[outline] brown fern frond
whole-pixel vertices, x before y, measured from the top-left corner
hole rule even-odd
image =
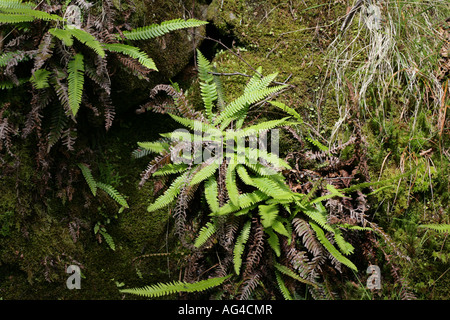
[[[303,244],[308,251],[308,252],[312,253],[315,258],[321,255],[323,251],[320,243],[317,239],[314,232],[310,226],[308,222],[300,218],[294,218],[292,222],[294,227],[294,230],[299,237],[303,238]]]
[[[32,75],[37,70],[41,68],[48,59],[52,56],[54,46],[53,37],[48,31],[42,38],[42,39],[37,50],[37,53],[34,60],[34,66],[32,70]]]
[[[170,163],[171,159],[171,152],[166,152],[154,158],[149,164],[146,169],[141,175],[141,179],[138,187],[142,187],[145,182],[150,178],[153,173],[166,164]]]
[[[245,260],[245,269],[243,274],[244,278],[250,274],[254,271],[256,267],[258,267],[261,260],[263,256],[264,251],[265,237],[264,229],[262,225],[257,218],[252,218],[252,228],[251,235],[252,237],[247,256]]]
[[[125,68],[125,70],[136,77],[144,80],[149,81],[149,79],[147,76],[152,70],[147,68],[140,63],[137,59],[126,56],[120,54],[116,54],[118,59],[122,64]]]
[[[259,269],[250,274],[246,276],[239,290],[238,300],[248,300],[251,296],[251,295],[260,283],[262,277],[262,273],[261,269]]]

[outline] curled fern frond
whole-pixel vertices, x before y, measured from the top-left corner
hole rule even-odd
[[[193,292],[201,292],[220,285],[231,276],[227,276],[225,277],[210,278],[193,283],[184,282],[180,281],[175,281],[167,283],[158,283],[154,285],[148,286],[141,288],[135,288],[119,290],[123,293],[128,293],[151,298],[154,297],[158,297],[175,293],[182,292],[192,293]]]

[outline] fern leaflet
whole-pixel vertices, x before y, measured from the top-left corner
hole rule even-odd
[[[83,175],[90,189],[94,196],[96,196],[97,187],[97,183],[93,177],[91,171],[86,165],[79,163],[78,166],[80,168]]]
[[[357,269],[355,265],[348,259],[339,252],[330,242],[326,237],[324,232],[323,229],[313,222],[310,222],[311,228],[315,231],[317,238],[320,242],[331,255],[337,260],[351,269],[355,271],[357,271]]]
[[[74,117],[76,115],[80,106],[81,101],[82,97],[84,80],[84,67],[83,56],[80,52],[74,56],[74,57],[68,64],[68,95],[69,105]]]
[[[175,30],[183,29],[187,28],[198,27],[207,24],[208,22],[191,19],[186,20],[178,19],[171,20],[165,21],[160,24],[154,24],[144,27],[140,27],[130,31],[124,31],[123,35],[126,39],[133,40],[146,40],[158,37]],[[118,34],[117,36],[119,39],[120,37]]]
[[[187,177],[189,172],[185,172],[184,174],[175,179],[166,191],[159,197],[158,197],[154,203],[148,206],[147,210],[150,212],[160,209],[168,205],[175,200],[181,189],[181,187],[185,181]]]
[[[220,285],[231,276],[230,276],[223,277],[211,278],[193,283],[189,283],[180,281],[175,281],[167,283],[159,283],[151,286],[147,286],[142,288],[135,288],[119,290],[123,293],[128,293],[146,297],[158,297],[175,293],[180,292],[200,292]]]
[[[110,185],[101,182],[97,182],[97,187],[103,190],[104,191],[114,199],[117,203],[126,208],[130,208],[129,207],[126,200],[125,199],[115,188]]]
[[[145,67],[152,70],[158,71],[158,70],[154,62],[145,52],[141,51],[136,47],[128,45],[116,43],[111,43],[113,44],[103,44],[103,45],[107,50],[124,54],[136,59]]]
[[[213,222],[207,222],[205,226],[201,228],[197,237],[194,243],[194,246],[198,248],[205,244],[210,237],[217,231],[217,227],[215,223]]]
[[[234,261],[233,259],[234,265],[234,269],[237,275],[241,274],[240,273],[240,269],[242,264],[242,255],[245,249],[245,245],[249,237],[250,233],[251,225],[251,220],[247,221],[243,227],[241,232],[236,241],[235,246],[233,251]]]

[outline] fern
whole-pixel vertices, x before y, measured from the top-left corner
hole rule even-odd
[[[277,283],[280,290],[280,291],[285,299],[286,300],[293,300],[293,299],[282,278],[280,272],[277,272],[276,270],[275,274]]]
[[[357,269],[355,265],[348,259],[341,254],[330,242],[326,237],[324,232],[323,229],[313,222],[310,222],[311,228],[315,231],[317,238],[327,251],[338,261],[355,271],[357,271]]]
[[[189,185],[193,186],[202,182],[210,177],[216,172],[220,165],[218,162],[213,160],[211,163],[205,163],[202,167],[202,165],[199,166],[201,169],[196,172],[192,178]]]
[[[197,237],[194,243],[194,246],[198,248],[205,244],[208,240],[217,230],[217,225],[213,222],[207,222],[205,226],[201,228]]]
[[[317,140],[313,139],[309,137],[304,138],[307,140],[318,148],[322,151],[324,152],[328,152],[329,150],[330,149],[326,146],[325,146]]]
[[[80,168],[83,175],[93,195],[96,196],[97,187],[97,183],[93,177],[91,171],[86,165],[79,163],[78,166]]]
[[[431,229],[437,231],[441,233],[450,233],[450,224],[425,224],[417,226],[420,228],[426,228]]]
[[[235,171],[236,163],[229,163],[227,168],[226,175],[225,183],[228,194],[230,200],[235,206],[239,206],[239,192],[238,188],[236,184],[236,173]]]
[[[230,275],[223,277],[211,278],[193,283],[189,283],[180,281],[175,281],[167,283],[159,283],[154,285],[148,286],[141,288],[137,288],[125,289],[119,291],[123,293],[128,293],[151,298],[156,297],[173,294],[173,293],[184,292],[192,293],[193,292],[201,292],[220,285],[231,276]]]
[[[109,195],[119,204],[123,207],[128,208],[129,208],[128,204],[124,197],[113,187],[112,186],[101,182],[97,182],[97,187],[101,189],[107,193]]]
[[[83,92],[84,76],[84,64],[83,60],[84,58],[82,54],[78,52],[74,57],[68,64],[68,100],[70,108],[72,112],[73,116],[76,116],[81,102]]]
[[[198,27],[207,24],[207,22],[193,19],[184,20],[180,19],[171,20],[165,21],[160,24],[154,24],[144,27],[140,27],[130,31],[125,31],[122,33],[125,38],[129,40],[146,40],[158,37],[175,30],[183,29],[187,28]],[[117,35],[118,39],[122,36]]]
[[[93,50],[102,58],[106,57],[105,56],[105,52],[103,48],[101,43],[91,34],[87,32],[82,29],[79,29],[74,27],[66,26],[66,30],[74,37],[79,41]]]
[[[273,230],[269,228],[270,229],[264,229],[264,232],[269,236],[267,240],[267,241],[269,245],[272,249],[278,258],[281,254],[280,243],[278,236]]]
[[[189,172],[185,172],[184,174],[175,179],[166,191],[159,197],[157,199],[153,204],[149,205],[147,209],[149,213],[167,206],[174,201],[177,196],[181,190],[181,186],[184,184]]]
[[[219,210],[218,191],[216,179],[214,176],[210,176],[205,182],[204,188],[205,190],[205,197],[210,209],[213,213],[218,211]]]
[[[156,153],[160,153],[164,151],[168,151],[169,149],[169,144],[164,142],[138,142],[139,147],[143,148],[150,151],[151,152]]]
[[[115,248],[115,243],[111,235],[103,228],[102,227],[99,231],[99,232],[103,237],[110,248],[114,251],[115,251],[116,247]]]
[[[211,123],[214,116],[213,110],[214,102],[217,100],[218,96],[216,84],[214,80],[214,76],[210,73],[211,69],[210,63],[202,54],[198,49],[197,52],[197,61],[198,65],[199,75],[201,94],[203,101],[207,117]]]
[[[39,69],[34,72],[31,77],[30,80],[33,85],[36,89],[43,89],[49,87],[48,79],[50,75],[51,72],[44,69]]]
[[[121,53],[129,56],[133,58],[138,60],[140,64],[141,64],[145,67],[152,70],[158,71],[158,70],[153,60],[144,52],[140,50],[136,47],[128,45],[116,43],[111,43],[113,44],[103,44],[104,48],[110,51]]]
[[[250,233],[251,226],[251,222],[250,220],[245,223],[245,224],[242,229],[241,232],[236,241],[233,252],[234,260],[233,259],[235,272],[238,276],[240,274],[240,270],[242,263],[242,253],[243,255],[245,249],[245,245],[248,240]]]
[[[18,6],[18,4],[12,5],[5,5],[4,1],[0,6],[0,11],[3,13],[0,13],[0,23],[13,23],[30,22],[35,20],[58,21],[62,20],[62,18],[56,15],[50,14],[46,12],[41,11],[32,9],[26,6]]]
[[[299,123],[303,123],[303,119],[302,118],[294,109],[287,106],[283,103],[276,101],[269,101],[270,104],[282,110],[288,114],[294,117]]]
[[[245,93],[241,96],[237,98],[224,108],[224,109],[216,119],[214,123],[216,125],[220,124],[225,120],[229,120],[233,118],[233,116],[243,109],[248,105],[250,105],[265,98],[270,95],[278,92],[287,87],[288,86],[283,85],[277,86],[249,92]]]
[[[172,164],[170,163],[162,167],[153,173],[153,176],[163,176],[173,174],[180,173],[184,171],[188,168],[188,165],[183,163],[179,164]]]
[[[276,262],[275,261],[274,266],[277,270],[278,271],[298,281],[312,286],[317,287],[317,284],[314,283],[301,277],[296,273],[292,270],[287,267]]]
[[[73,45],[73,41],[72,34],[69,30],[57,28],[51,28],[50,30],[49,28],[50,35],[51,34],[60,40],[67,46],[71,46]]]

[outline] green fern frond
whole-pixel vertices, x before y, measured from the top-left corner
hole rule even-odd
[[[137,28],[130,31],[124,31],[123,35],[126,39],[133,40],[146,40],[158,37],[175,30],[183,29],[187,28],[198,27],[206,24],[209,22],[192,19],[184,20],[182,19],[175,19],[171,20],[165,21],[160,24],[154,24],[147,26]],[[117,35],[118,39],[122,36]]]
[[[110,185],[101,182],[97,182],[97,187],[101,189],[111,196],[112,200],[113,199],[119,204],[123,207],[128,208],[129,208],[128,204],[123,195],[120,194],[115,188]]]
[[[6,14],[0,13],[0,23],[13,24],[24,22],[30,22],[35,20],[36,19],[32,16],[24,15],[16,15]]]
[[[212,160],[212,162],[208,164],[208,163],[200,165],[201,169],[196,172],[192,178],[189,185],[193,186],[200,183],[205,180],[212,176],[217,170],[221,164],[217,161]]]
[[[211,71],[211,67],[210,63],[202,54],[198,49],[197,51],[198,74],[200,83],[201,94],[205,109],[208,118],[211,123],[214,116],[212,109],[214,105],[214,101],[216,101],[218,97],[217,89],[216,84],[214,80],[214,76],[210,73]]]
[[[194,243],[194,246],[198,248],[205,244],[208,240],[217,230],[217,225],[213,222],[207,222],[205,226],[201,228],[196,239]]]
[[[184,126],[185,126],[193,130],[205,132],[207,131],[212,132],[216,132],[217,128],[204,122],[187,118],[180,117],[170,113],[168,113],[173,119]]]
[[[158,70],[153,60],[144,52],[140,50],[136,47],[128,45],[116,43],[111,43],[113,44],[103,44],[104,48],[110,51],[121,53],[129,56],[135,59],[136,59],[145,67],[152,70],[158,71]]]
[[[282,110],[288,114],[294,117],[299,123],[303,123],[303,119],[302,118],[294,109],[287,106],[283,103],[276,101],[269,101],[270,104]]]
[[[153,173],[153,176],[163,176],[173,174],[180,173],[184,171],[188,168],[188,165],[183,163],[178,164],[174,164],[170,163],[165,165]]]
[[[309,205],[304,206],[304,205],[297,204],[301,211],[310,218],[316,223],[320,225],[320,227],[326,230],[327,231],[334,233],[335,231],[328,222],[326,216],[326,212],[322,205],[320,204],[316,205],[316,207]]]
[[[279,127],[285,123],[290,117],[286,117],[284,118],[275,120],[265,121],[255,125],[250,126],[236,132],[236,136],[239,137],[243,137],[253,135],[257,136],[256,135],[262,131],[269,130],[274,128]]]
[[[89,47],[97,53],[100,57],[104,58],[105,56],[105,52],[103,48],[101,43],[97,40],[95,38],[93,35],[87,32],[82,29],[74,28],[76,27],[66,26],[66,30],[74,37],[79,41],[85,45]]]
[[[244,89],[244,93],[250,92],[255,90],[255,86],[259,83],[262,78],[262,68],[260,65],[256,70],[255,74],[251,77],[249,81],[246,85]]]
[[[450,224],[425,224],[417,226],[420,228],[426,228],[431,229],[437,231],[441,233],[450,233]]]
[[[330,254],[338,261],[355,271],[357,271],[357,267],[348,259],[339,252],[331,243],[326,237],[324,232],[322,228],[313,222],[309,222],[310,225],[315,232],[316,236],[319,241]]]
[[[344,255],[349,255],[353,253],[355,248],[348,242],[345,240],[340,232],[335,232],[334,237],[336,243],[341,251]]]
[[[269,96],[270,95],[278,92],[287,87],[284,85],[280,85],[282,86],[277,86],[266,88],[260,90],[252,91],[245,93],[230,103],[224,109],[216,119],[214,123],[216,125],[220,124],[223,121],[227,119],[232,119],[234,115],[238,113],[247,106],[259,101]]]
[[[240,270],[242,263],[242,253],[243,255],[245,249],[245,245],[249,237],[251,228],[251,222],[250,220],[245,223],[245,224],[242,229],[242,230],[237,239],[235,245],[233,252],[233,256],[234,268],[236,274],[238,275],[240,274]]]
[[[154,285],[148,286],[141,288],[135,288],[119,290],[123,293],[128,293],[151,298],[156,297],[173,294],[173,293],[184,292],[190,293],[195,292],[201,292],[220,285],[232,275],[224,277],[220,277],[203,280],[194,283],[190,283],[179,281],[175,281],[167,283],[159,283]]]
[[[154,153],[160,153],[164,151],[168,151],[169,149],[169,144],[165,142],[137,142],[138,146],[145,149],[150,151]]]
[[[50,75],[51,72],[47,70],[43,69],[39,69],[34,72],[30,78],[30,81],[33,85],[35,89],[43,89],[49,87],[48,79]]]
[[[289,188],[281,182],[270,177],[253,177],[254,186],[264,193],[273,198],[282,200],[285,199],[292,199],[293,195]]]
[[[93,177],[91,171],[86,165],[79,163],[78,166],[80,168],[83,175],[90,189],[94,196],[96,196],[97,187],[97,183]]]
[[[287,267],[276,262],[275,261],[274,266],[279,272],[284,274],[298,281],[312,286],[317,287],[317,284],[314,283],[301,277],[296,273],[292,270]]]
[[[238,202],[239,202],[239,206],[235,206],[232,202],[228,202],[224,205],[216,212],[209,214],[213,216],[226,215],[235,212],[239,211],[241,209],[245,209],[250,207],[262,201],[266,200],[270,197],[258,190],[250,193],[246,193],[240,194]]]
[[[236,167],[236,171],[241,181],[248,185],[254,186],[255,184],[255,183],[252,179],[248,173],[246,169],[242,164],[238,164]]]
[[[309,137],[305,137],[306,141],[307,140],[318,148],[322,151],[327,152],[329,151],[329,148],[321,143],[317,140],[313,139]]]
[[[278,236],[271,228],[268,229],[264,229],[264,231],[269,237],[267,238],[267,242],[272,249],[278,258],[281,254],[280,244]]]
[[[186,182],[186,179],[189,173],[190,172],[185,172],[184,174],[175,179],[166,191],[159,197],[156,200],[153,204],[149,205],[147,209],[149,213],[167,206],[174,201],[177,196],[181,190],[182,185]]]
[[[100,229],[99,232],[103,237],[110,248],[111,248],[114,252],[116,248],[115,243],[111,235],[105,230]]]
[[[26,6],[22,6],[18,7],[16,3],[15,7],[9,6],[11,7],[6,7],[0,6],[0,11],[3,11],[0,15],[0,23],[11,23],[28,22],[36,20],[55,21],[59,21],[63,19],[57,15],[50,14],[46,12],[32,9]]]
[[[50,34],[51,34],[56,37],[60,40],[67,46],[71,46],[73,45],[73,41],[72,34],[71,32],[65,29],[55,28],[50,28],[52,29],[49,29]]]
[[[280,291],[285,299],[286,300],[293,300],[293,299],[282,278],[280,272],[275,271],[276,279]]]
[[[272,227],[273,224],[278,216],[279,210],[278,211],[278,206],[274,204],[270,205],[259,205],[258,208],[259,212],[258,212],[261,217],[261,222],[264,228],[268,228]]]
[[[83,92],[84,76],[84,64],[83,60],[84,58],[82,54],[78,52],[74,57],[68,64],[68,95],[69,105],[74,117],[76,115],[80,106]]]
[[[1,0],[0,3],[0,10],[3,9],[32,9],[34,5],[34,4],[28,2],[23,4],[21,0]]]
[[[239,192],[238,188],[236,184],[236,174],[235,167],[236,169],[236,164],[235,162],[233,163],[229,163],[226,171],[225,180],[225,185],[228,192],[228,195],[230,200],[235,206],[239,206]]]
[[[218,191],[217,182],[215,176],[213,175],[206,180],[204,186],[205,197],[211,211],[214,213],[219,211]]]
[[[276,168],[291,169],[290,165],[285,161],[280,158],[275,154],[265,151],[267,150],[259,149],[255,149],[245,148],[245,153],[247,160],[255,164],[260,162],[259,159],[265,160],[267,162],[272,165]]]

